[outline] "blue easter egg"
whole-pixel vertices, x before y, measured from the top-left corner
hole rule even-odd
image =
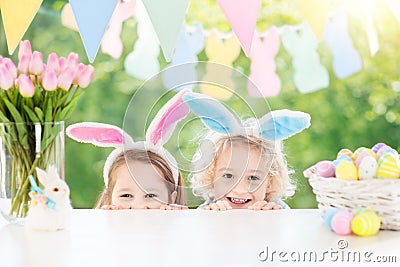
[[[338,208],[328,208],[324,213],[323,217],[325,225],[332,231],[333,231],[331,223],[333,217],[336,213],[340,211],[340,209]]]

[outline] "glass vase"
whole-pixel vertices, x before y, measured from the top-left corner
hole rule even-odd
[[[29,195],[30,189],[29,175],[33,175],[39,185],[36,174],[36,167],[46,170],[50,165],[54,165],[57,169],[61,179],[64,179],[64,121],[58,122],[32,123],[0,123],[0,212],[7,221],[14,223],[23,223],[29,209],[30,199]]]

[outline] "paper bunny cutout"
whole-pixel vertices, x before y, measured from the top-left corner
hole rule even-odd
[[[263,138],[272,141],[280,141],[288,138],[302,131],[310,126],[310,115],[299,111],[281,110],[271,111],[259,119],[246,120],[251,123],[244,124],[228,109],[221,103],[217,100],[205,95],[196,93],[189,92],[182,97],[185,102],[196,115],[198,115],[205,125],[212,131],[222,134],[227,134],[232,136],[237,135],[244,135],[248,134]]]
[[[282,43],[287,51],[292,57],[292,61],[294,72],[294,82],[301,93],[309,93],[320,89],[325,88],[329,85],[329,75],[325,67],[320,62],[320,57],[317,51],[318,43],[308,23],[303,23],[299,29],[298,28],[299,33],[296,32],[295,28],[286,26],[283,29],[281,36]]]
[[[249,95],[253,97],[261,97],[261,98],[277,96],[281,88],[281,83],[280,79],[276,73],[276,66],[275,59],[280,47],[280,40],[278,31],[275,26],[270,27],[262,42],[259,37],[255,36],[252,43],[250,58],[251,60],[250,71],[251,69],[250,79],[248,86]]]
[[[68,186],[64,181],[60,179],[56,169],[54,166],[50,166],[47,171],[47,172],[39,168],[36,168],[37,176],[40,182],[44,186],[43,190],[38,187],[33,176],[29,177],[31,184],[31,191],[29,194],[31,198],[30,206],[26,220],[26,226],[28,229],[48,231],[56,231],[68,228],[70,221],[70,216],[72,208],[69,197],[70,191]]]
[[[323,38],[330,48],[333,54],[333,70],[336,75],[339,79],[343,79],[352,75],[362,70],[362,60],[360,55],[353,45],[351,38],[348,31],[348,25],[347,16],[344,10],[338,9],[332,17],[328,18],[325,28],[325,30]]]
[[[197,55],[204,49],[205,39],[201,23],[194,26],[194,31],[189,32],[187,27],[182,27],[172,58],[171,63],[163,72],[163,76],[162,77],[164,86],[168,89],[180,90],[179,89],[178,85],[182,85],[186,88],[192,89],[194,86],[193,82],[198,81],[196,66],[198,62]],[[185,63],[190,63],[183,66],[177,66]]]
[[[118,155],[124,151],[131,149],[136,149],[153,152],[162,157],[170,166],[176,186],[178,186],[179,172],[176,160],[163,146],[170,138],[178,122],[184,118],[189,112],[188,106],[183,102],[182,95],[186,93],[186,90],[182,90],[172,98],[161,108],[152,121],[147,129],[145,141],[135,142],[132,137],[116,126],[101,123],[91,122],[86,122],[74,124],[67,127],[66,133],[71,138],[77,141],[85,143],[90,143],[96,146],[103,147],[113,147],[115,148],[107,158],[104,166],[103,173],[104,182],[106,187],[108,186],[108,175],[111,167]]]
[[[128,74],[142,80],[146,80],[159,72],[160,68],[158,60],[159,53],[160,51],[158,39],[154,30],[150,19],[141,0],[136,2],[136,7],[137,29],[137,34],[138,38],[134,46],[134,50],[130,53],[127,56],[124,63],[125,69]]]
[[[130,0],[132,1],[125,2],[123,1],[119,3],[111,19],[107,29],[104,35],[102,40],[101,47],[102,52],[108,54],[114,58],[114,59],[118,59],[121,55],[123,50],[123,44],[120,36],[122,28],[123,22],[128,19],[134,15],[134,9],[136,5],[136,0]]]
[[[218,36],[216,31],[214,29],[210,34],[206,40],[206,44],[205,51],[209,62],[219,63],[219,64],[227,66],[226,70],[231,70],[233,62],[236,60],[239,55],[241,50],[240,45],[234,35],[228,38],[223,42]],[[219,84],[223,84],[233,91],[234,88],[234,83],[232,80],[232,71],[221,71],[217,74],[215,73],[215,69],[214,65],[207,64],[205,74],[202,80],[209,81],[220,80]],[[220,99],[228,99],[232,96],[232,92],[226,89],[216,86],[209,84],[202,84],[201,91],[206,94],[214,97]]]

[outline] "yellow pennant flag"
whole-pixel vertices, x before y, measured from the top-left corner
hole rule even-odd
[[[22,38],[32,21],[41,5],[43,0],[0,0],[1,11],[8,48],[9,54],[12,54]]]
[[[318,40],[318,42],[322,40],[323,33],[325,25],[329,10],[329,4],[328,0],[297,0],[300,10],[311,27],[314,33]]]

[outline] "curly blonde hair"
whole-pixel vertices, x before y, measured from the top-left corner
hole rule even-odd
[[[247,145],[252,149],[258,149],[263,157],[260,161],[265,161],[265,164],[270,167],[268,175],[267,192],[265,200],[269,202],[278,200],[285,197],[292,196],[295,190],[295,186],[289,175],[286,159],[283,153],[282,142],[273,141],[269,141],[262,138],[251,135],[244,136],[244,135],[231,136],[219,134],[214,132],[210,132],[201,143],[193,158],[192,169],[192,173],[190,178],[194,195],[199,196],[208,202],[215,201],[215,195],[213,187],[213,183],[215,179],[215,171],[216,163],[223,151],[234,144],[243,144]]]

